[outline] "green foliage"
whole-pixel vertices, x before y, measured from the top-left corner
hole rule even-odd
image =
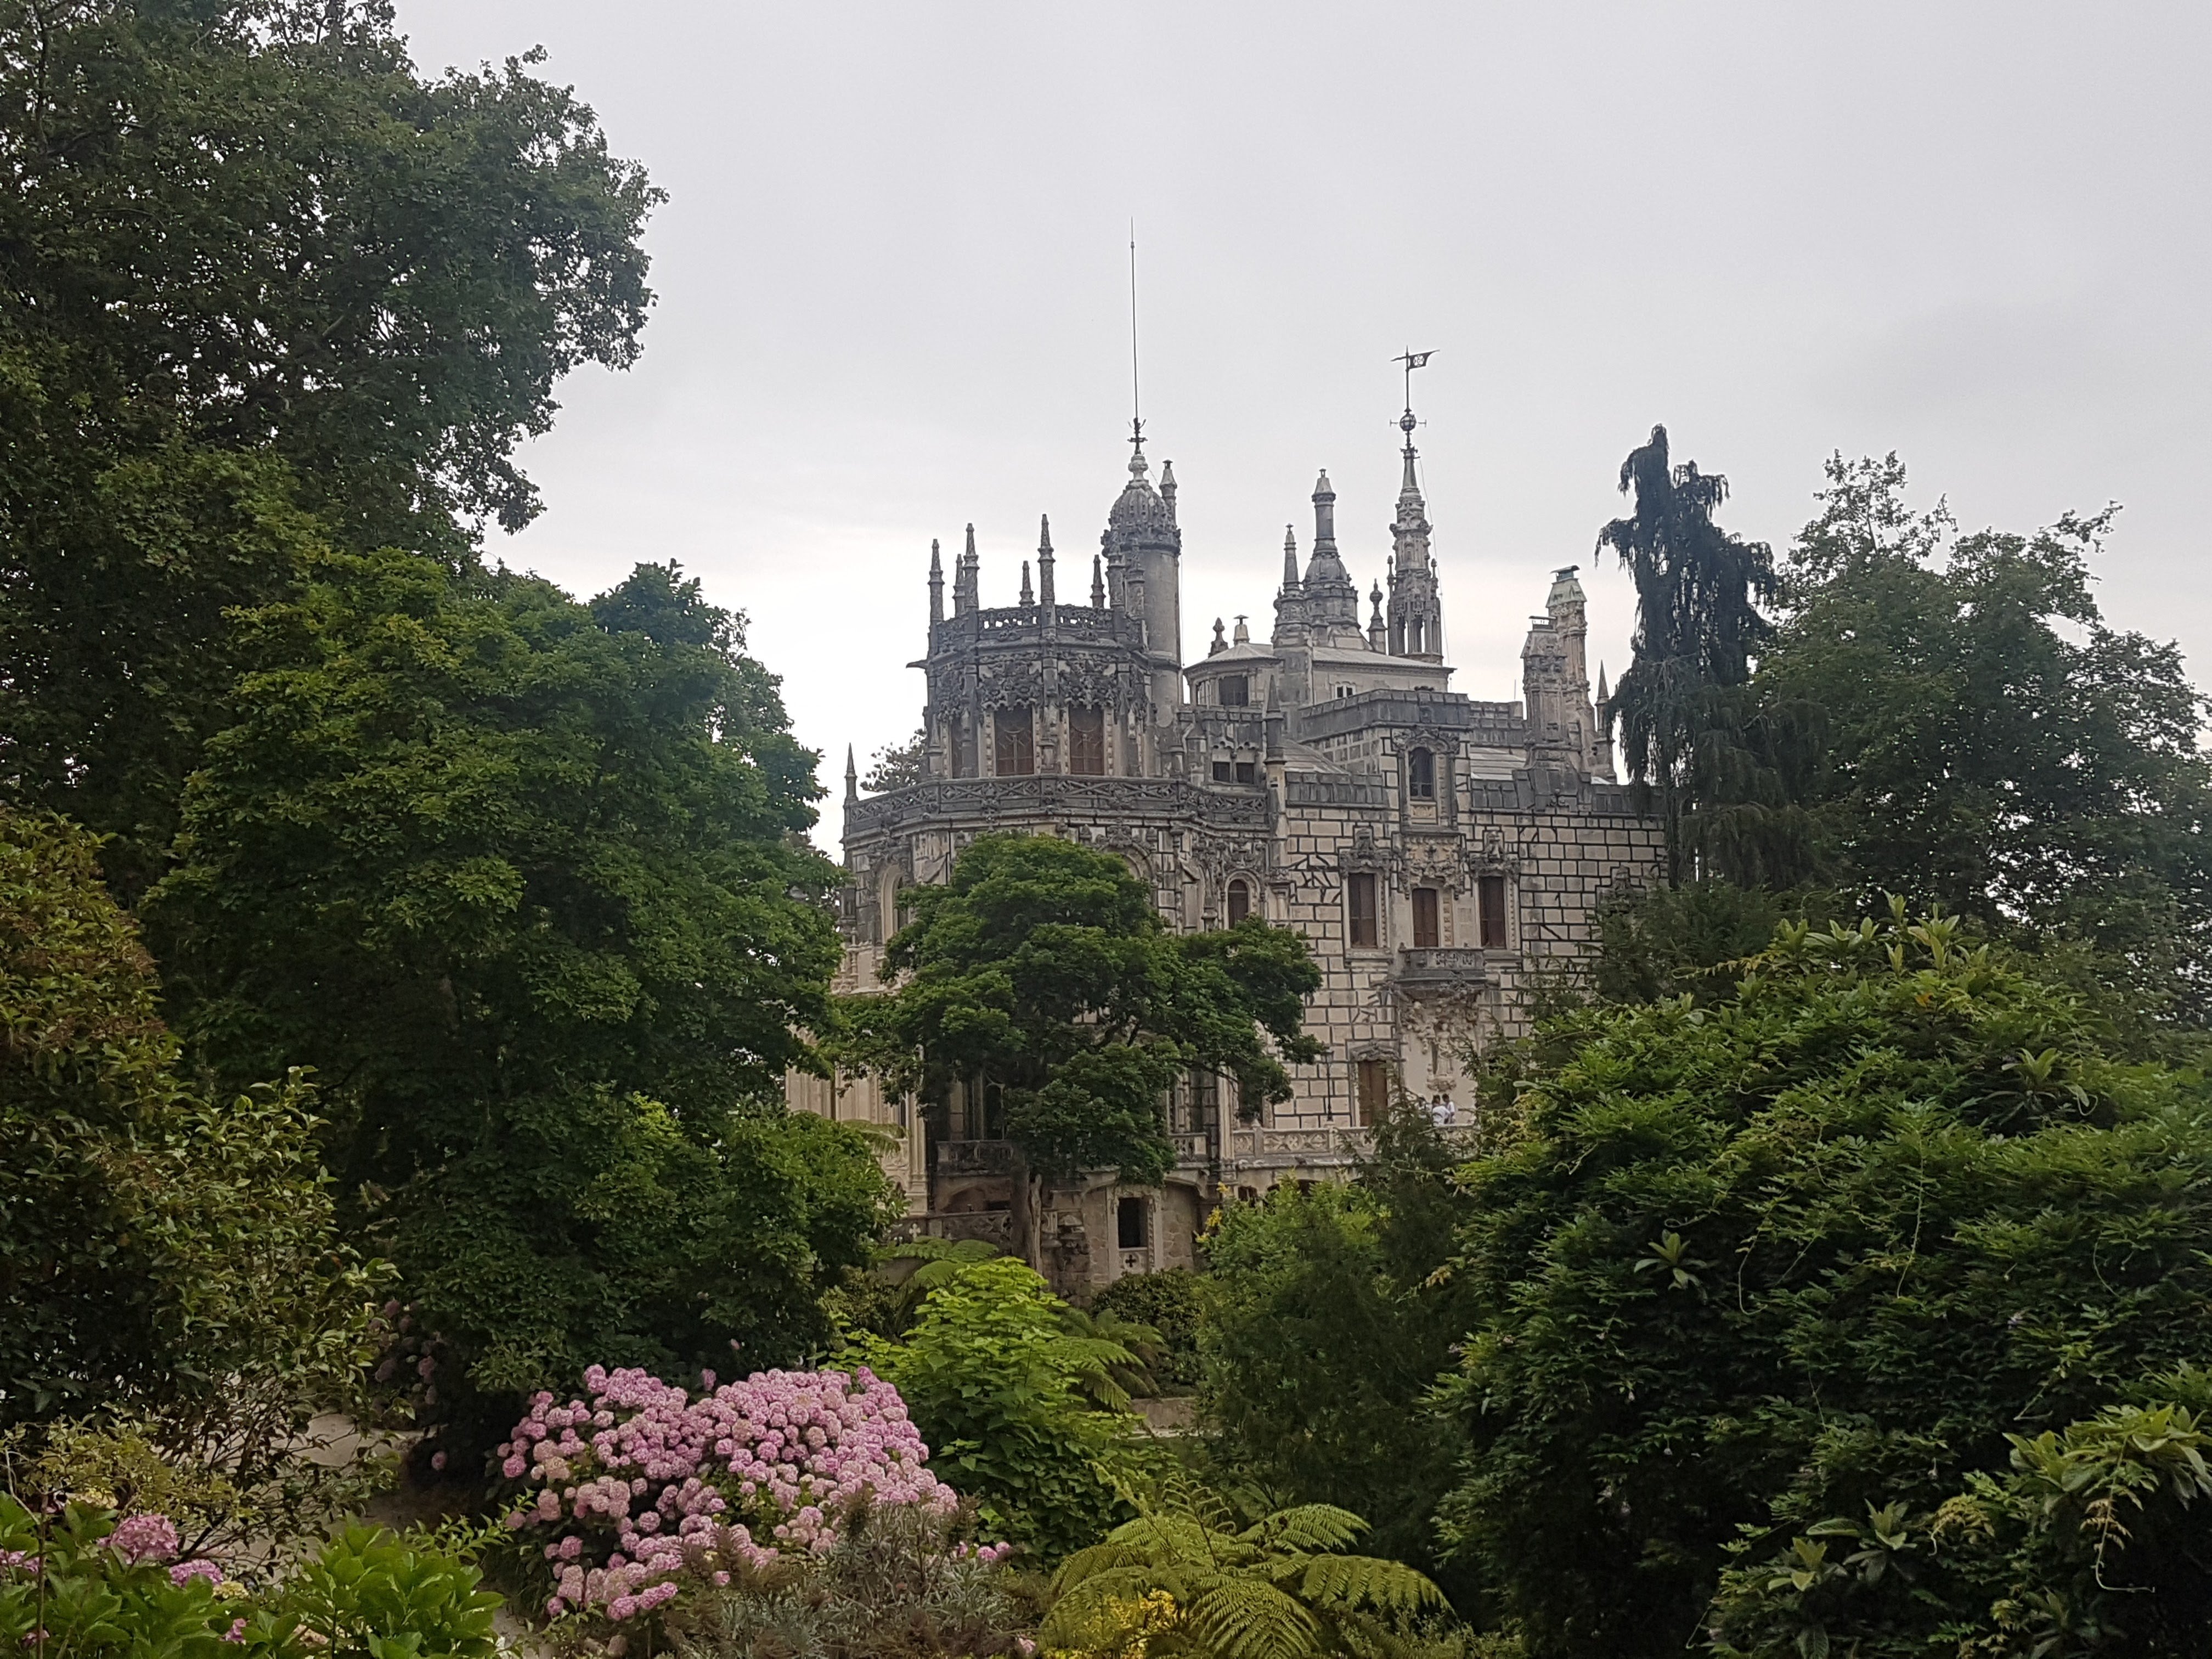
[[[1187,1268],[1176,1267],[1152,1273],[1124,1275],[1095,1294],[1090,1306],[1094,1316],[1109,1316],[1148,1328],[1158,1334],[1161,1356],[1149,1366],[1161,1393],[1182,1394],[1194,1390],[1200,1380],[1198,1333],[1202,1311],[1200,1276]]]
[[[1006,1133],[1041,1173],[1066,1175],[1084,1168],[1118,1168],[1132,1183],[1157,1182],[1174,1161],[1160,1112],[1168,1088],[1188,1068],[1203,1067],[1235,1077],[1247,1112],[1290,1096],[1285,1061],[1314,1060],[1322,1048],[1301,1030],[1304,997],[1321,983],[1302,937],[1254,919],[1227,931],[1180,935],[1169,933],[1146,888],[1118,858],[1048,836],[981,836],[961,853],[949,883],[912,890],[913,919],[885,951],[885,978],[906,975],[892,994],[848,999],[848,1060],[881,1070],[893,1091],[918,1094],[941,1115],[956,1084],[980,1084],[1003,1090]]]
[[[1279,1185],[1261,1204],[1228,1206],[1208,1243],[1209,1272],[1203,1282],[1201,1416],[1218,1433],[1212,1455],[1237,1477],[1300,1501],[1338,1500],[1373,1517],[1381,1553],[1425,1565],[1437,1565],[1431,1539],[1435,1506],[1453,1480],[1455,1431],[1429,1417],[1423,1403],[1467,1328],[1468,1314],[1455,1282],[1432,1276],[1447,1255],[1457,1205],[1448,1188],[1449,1164],[1425,1115],[1400,1107],[1393,1114],[1402,1138],[1413,1143],[1352,1184]]]
[[[962,1519],[921,1504],[857,1506],[826,1553],[786,1551],[763,1568],[733,1557],[727,1585],[706,1595],[678,1598],[668,1619],[673,1648],[683,1659],[765,1659],[769,1655],[804,1654],[824,1659],[930,1659],[933,1656],[1014,1655],[1034,1650],[1023,1634],[1036,1624],[1035,1581],[963,1547]]]
[[[205,1536],[301,1523],[342,1481],[299,1455],[310,1416],[351,1399],[379,1273],[337,1243],[330,1184],[317,1164],[309,1092],[297,1075],[216,1105],[179,1081],[177,1045],[158,1018],[151,968],[133,928],[97,879],[94,838],[71,825],[0,810],[0,1422],[34,1430],[38,1447],[104,1484],[185,1482],[195,1498],[179,1518]]]
[[[1620,470],[1620,489],[1634,498],[1633,516],[1612,521],[1600,532],[1597,546],[1613,550],[1637,584],[1638,617],[1632,664],[1613,690],[1607,717],[1620,725],[1624,761],[1633,781],[1656,793],[1666,833],[1669,885],[1677,884],[1714,862],[1738,875],[1771,860],[1775,823],[1761,818],[1762,836],[1753,836],[1742,813],[1732,817],[1710,811],[1718,793],[1741,803],[1771,791],[1771,776],[1759,757],[1773,733],[1745,730],[1745,703],[1736,690],[1750,678],[1753,657],[1772,630],[1756,606],[1779,592],[1770,548],[1721,529],[1712,517],[1728,494],[1724,477],[1701,473],[1694,462],[1670,465],[1666,428],[1655,426],[1648,443],[1630,453]]]
[[[428,559],[331,556],[301,599],[260,611],[250,626],[283,665],[249,678],[189,792],[180,862],[150,901],[185,1024],[219,1074],[250,1073],[276,1054],[316,1066],[331,1109],[335,1165],[377,1199],[422,1321],[455,1362],[436,1384],[459,1450],[504,1425],[514,1393],[564,1382],[592,1361],[672,1370],[728,1364],[733,1340],[749,1364],[788,1363],[829,1334],[818,1293],[869,1249],[889,1194],[870,1148],[853,1129],[781,1110],[784,1068],[811,1062],[794,1029],[823,1024],[838,942],[816,894],[836,872],[793,836],[811,819],[811,756],[791,740],[773,679],[740,653],[739,620],[701,602],[696,583],[651,566],[587,608],[534,578],[453,576]]]
[[[2106,1030],[2076,999],[2001,948],[1963,949],[1955,921],[1816,931],[1788,926],[1725,1001],[1700,1009],[1688,999],[1568,1015],[1566,1057],[1530,1080],[1528,1136],[1467,1171],[1471,1206],[1453,1276],[1476,1300],[1475,1333],[1445,1393],[1475,1449],[1444,1511],[1454,1544],[1523,1624],[1531,1655],[1672,1653],[1698,1632],[1738,1528],[1802,1529],[1829,1517],[1933,1511],[1977,1474],[2002,1469],[2014,1433],[2089,1417],[2131,1379],[2201,1356],[2212,1333],[2212,1144],[2201,1079],[2114,1058]]]
[[[2136,1010],[2202,1027],[2212,999],[2212,868],[2206,850],[2212,817],[2212,773],[2199,742],[2205,702],[2188,681],[2177,648],[2106,626],[2091,594],[2089,564],[2113,515],[2069,516],[2031,536],[1988,531],[1955,538],[1947,512],[1913,513],[1904,501],[1905,471],[1893,454],[1882,461],[1831,459],[1820,514],[1800,534],[1789,571],[1790,615],[1760,662],[1754,689],[1763,708],[1817,706],[1827,763],[1799,792],[1820,821],[1820,877],[1869,903],[1886,892],[1971,917],[1993,930],[2081,940],[2096,950],[2100,972]]]
[[[324,1541],[313,1559],[258,1589],[204,1574],[173,1578],[164,1551],[127,1551],[117,1546],[117,1516],[104,1508],[75,1503],[44,1518],[7,1495],[0,1495],[0,1638],[12,1651],[102,1659],[222,1659],[241,1654],[276,1659],[493,1659],[497,1596],[477,1589],[477,1570],[425,1539],[401,1537],[382,1528],[352,1527]]]
[[[1706,878],[1679,884],[1616,895],[1601,905],[1597,917],[1600,948],[1589,976],[1589,989],[1603,1001],[1649,1002],[1688,994],[1702,1004],[1729,994],[1743,963],[1764,951],[1784,921],[1826,923],[1845,908],[1832,895],[1813,890],[1778,891]]]
[[[657,195],[634,166],[611,159],[591,112],[512,59],[500,70],[423,80],[410,66],[387,3],[333,8],[314,0],[216,0],[188,5],[97,0],[62,7],[14,1],[0,7],[0,148],[10,187],[0,193],[0,787],[120,837],[103,855],[130,902],[162,866],[180,789],[249,655],[226,612],[285,597],[322,540],[359,552],[389,543],[463,561],[479,520],[517,529],[537,512],[536,493],[510,459],[518,443],[549,427],[555,381],[579,363],[628,364],[650,298],[638,235]]]
[[[1159,1635],[1139,1650],[1190,1653],[1220,1659],[1286,1659],[1388,1647],[1390,1637],[1423,1613],[1441,1608],[1443,1597],[1428,1578],[1399,1562],[1343,1553],[1367,1529],[1358,1516],[1334,1505],[1309,1504],[1279,1510],[1246,1523],[1218,1498],[1170,1473],[1154,1492],[1132,1493],[1139,1514],[1061,1565],[1054,1578],[1054,1600],[1041,1633],[1048,1646],[1120,1652],[1131,1634]],[[1147,1620],[1157,1608],[1167,1618]]]
[[[1962,1652],[2111,1655],[2171,1659],[2201,1654],[2212,1612],[2203,1563],[2212,1536],[2197,1500],[2212,1498],[2211,1441],[2195,1411],[2170,1400],[2150,1405],[2124,1404],[2034,1437],[2012,1434],[2008,1473],[1975,1472],[1965,1490],[1929,1513],[1911,1514],[1902,1502],[1813,1523],[1773,1558],[1753,1562],[1751,1539],[1735,1548],[1740,1562],[1724,1572],[1713,1619],[1714,1651],[1732,1659],[1849,1651],[1866,1659],[1902,1659],[1946,1645]],[[2178,1379],[2204,1384],[2201,1371]]]
[[[337,1534],[284,1586],[278,1604],[331,1659],[490,1659],[498,1650],[494,1621],[501,1598],[478,1588],[481,1574],[473,1565],[435,1547],[426,1540],[356,1524]]]
[[[1134,1358],[1117,1343],[1070,1333],[1064,1308],[1036,1273],[1015,1260],[1003,1258],[967,1265],[927,1296],[921,1316],[900,1343],[864,1340],[858,1355],[898,1389],[931,1450],[931,1467],[949,1486],[981,1503],[985,1531],[1057,1558],[1096,1539],[1117,1508],[1110,1474],[1132,1468],[1133,1419],[1124,1413],[1090,1409],[1084,1396]]]
[[[871,795],[905,787],[921,781],[927,775],[927,732],[919,728],[904,743],[880,747],[872,757],[868,772],[859,780],[860,788]]]

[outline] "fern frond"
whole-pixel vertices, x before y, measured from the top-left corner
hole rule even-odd
[[[1305,1659],[1319,1651],[1322,1629],[1315,1617],[1294,1598],[1256,1578],[1224,1578],[1216,1588],[1188,1604],[1186,1616],[1192,1632],[1209,1651],[1224,1659]]]
[[[1280,1510],[1267,1516],[1239,1534],[1240,1540],[1265,1550],[1331,1551],[1342,1549],[1368,1530],[1368,1523],[1353,1512],[1328,1504],[1305,1504]]]
[[[1314,1607],[1335,1609],[1370,1607],[1387,1612],[1408,1613],[1443,1605],[1443,1595],[1427,1577],[1397,1561],[1358,1556],[1324,1555],[1308,1558],[1297,1571],[1297,1592],[1302,1600]]]

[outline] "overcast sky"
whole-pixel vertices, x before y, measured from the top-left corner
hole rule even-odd
[[[489,550],[589,593],[643,559],[677,559],[738,610],[834,789],[848,741],[866,757],[918,723],[928,544],[977,526],[985,604],[1010,604],[1044,512],[1064,562],[1087,558],[1123,477],[1129,398],[1127,225],[1136,222],[1146,429],[1182,483],[1185,656],[1203,652],[1213,616],[1248,612],[1264,637],[1287,521],[1308,541],[1314,473],[1329,469],[1346,560],[1363,590],[1382,573],[1397,477],[1398,351],[1435,350],[1414,389],[1456,687],[1480,698],[1515,696],[1519,639],[1556,565],[1583,563],[1596,654],[1619,673],[1633,611],[1627,577],[1590,555],[1623,457],[1654,425],[1734,489],[1723,522],[1780,546],[1811,514],[1823,456],[1899,451],[1924,503],[1947,494],[1963,526],[2029,528],[2070,508],[2124,503],[2099,591],[2115,623],[2183,641],[2201,684],[2212,623],[2199,511],[2212,465],[2212,5],[2077,3],[1160,5],[730,3],[705,0],[400,0],[422,67],[494,61],[536,45],[670,197],[647,233],[659,301],[635,369],[574,377],[556,428],[523,458],[548,507],[527,532]]]

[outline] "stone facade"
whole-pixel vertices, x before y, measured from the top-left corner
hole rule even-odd
[[[1054,835],[1113,853],[1127,861],[1174,927],[1199,930],[1257,915],[1304,934],[1325,976],[1306,1018],[1329,1052],[1319,1064],[1293,1068],[1295,1098],[1244,1115],[1228,1080],[1194,1075],[1166,1103],[1178,1166],[1160,1189],[1122,1189],[1107,1172],[1027,1203],[983,1089],[927,1112],[884,1098],[871,1079],[793,1079],[793,1104],[892,1127],[902,1139],[885,1164],[908,1196],[913,1231],[988,1238],[1022,1252],[1073,1300],[1126,1273],[1189,1263],[1210,1206],[1349,1166],[1376,1104],[1395,1091],[1468,1106],[1467,1056],[1520,1025],[1532,977],[1571,965],[1592,941],[1592,911],[1607,891],[1649,880],[1661,859],[1661,830],[1614,781],[1601,684],[1594,701],[1586,667],[1584,597],[1571,567],[1557,571],[1523,649],[1521,702],[1477,702],[1449,690],[1442,608],[1408,416],[1387,581],[1370,592],[1370,617],[1337,549],[1329,480],[1317,482],[1312,549],[1302,569],[1291,534],[1267,643],[1215,622],[1211,651],[1188,667],[1180,662],[1179,534],[1171,465],[1154,487],[1139,441],[1092,562],[1088,604],[1060,604],[1048,524],[1013,607],[983,608],[973,529],[956,561],[950,614],[936,548],[929,577],[925,778],[863,799],[848,757],[844,811],[846,990],[871,988],[905,887],[943,880],[966,842],[992,830]]]

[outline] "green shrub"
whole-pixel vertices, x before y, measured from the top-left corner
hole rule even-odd
[[[1100,1291],[1091,1300],[1091,1311],[1151,1328],[1160,1336],[1164,1356],[1149,1368],[1164,1393],[1180,1394],[1194,1391],[1199,1381],[1198,1332],[1201,1311],[1199,1275],[1187,1268],[1176,1267],[1154,1273],[1127,1275]]]
[[[1036,1273],[1018,1261],[1002,1258],[965,1266],[933,1292],[903,1342],[865,1341],[860,1356],[898,1389],[929,1447],[932,1468],[954,1489],[979,1501],[985,1532],[1057,1558],[1094,1540],[1123,1513],[1109,1472],[1131,1467],[1133,1416],[1087,1407],[1084,1387],[1133,1359],[1118,1344],[1070,1334],[1061,1318],[1065,1307]]]
[[[176,1528],[164,1516],[143,1513],[121,1520],[107,1508],[73,1503],[44,1519],[10,1497],[0,1493],[0,1650],[88,1659],[490,1659],[496,1651],[493,1622],[500,1598],[477,1589],[477,1569],[427,1540],[356,1526],[327,1540],[313,1560],[254,1591],[204,1559],[179,1562]]]

